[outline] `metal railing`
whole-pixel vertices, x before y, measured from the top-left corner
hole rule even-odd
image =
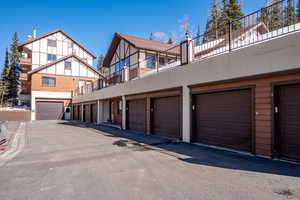
[[[296,16],[296,9],[295,0],[281,0],[269,6],[230,22],[226,24],[217,25],[206,32],[192,39],[188,39],[184,41],[179,45],[175,45],[170,48],[163,51],[154,51],[145,52],[145,58],[139,60],[135,63],[130,63],[129,67],[122,67],[120,71],[114,72],[101,79],[103,82],[92,89],[87,89],[88,85],[80,89],[77,88],[73,93],[73,95],[80,95],[89,93],[95,90],[97,90],[117,84],[120,84],[135,79],[151,75],[174,68],[177,66],[186,64],[192,61],[196,61],[232,51],[250,45],[271,39],[289,33],[299,30],[300,32],[300,24]],[[190,54],[192,55],[190,59]]]
[[[300,24],[297,24],[295,0],[282,0],[240,18],[240,19],[232,21],[223,26],[215,27],[203,34],[192,39],[192,44],[194,48],[194,59],[198,60],[224,53],[250,45],[274,38],[295,31],[300,30]]]

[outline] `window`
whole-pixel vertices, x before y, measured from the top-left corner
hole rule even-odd
[[[156,65],[156,61],[155,56],[154,54],[146,54],[146,67],[151,69],[155,69]]]
[[[70,61],[65,61],[65,67],[64,65],[65,69],[66,70],[71,70],[72,66],[72,62]]]
[[[42,77],[42,85],[45,86],[55,87],[56,85],[56,78],[50,77]]]
[[[116,74],[120,74],[122,73],[122,69],[126,66],[127,67],[129,67],[129,58],[126,58],[124,59],[119,62],[115,64],[115,72]]]
[[[56,61],[57,58],[55,54],[48,54],[48,61]]]
[[[164,66],[165,64],[165,58],[163,57],[159,57],[159,64],[160,66]]]
[[[73,48],[73,43],[71,42],[68,43],[68,48]]]
[[[47,41],[48,45],[48,46],[53,47],[57,47],[57,41],[56,40],[48,39],[48,43]]]

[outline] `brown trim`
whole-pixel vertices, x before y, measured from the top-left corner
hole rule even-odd
[[[273,76],[288,75],[300,72],[300,68],[296,69],[286,70],[275,72],[273,72],[256,75],[248,76],[237,78],[228,79],[224,80],[214,81],[197,84],[193,84],[187,86],[190,88],[201,87],[211,85],[216,85],[228,83],[241,81],[252,80],[263,78],[268,78]]]
[[[223,88],[217,89],[213,89],[197,91],[191,91],[190,93],[192,102],[191,103],[191,107],[195,106],[195,96],[197,95],[213,93],[224,92],[230,91],[243,90],[250,89],[251,91],[251,134],[252,138],[251,145],[251,153],[255,155],[256,153],[256,131],[255,120],[256,122],[255,115],[255,91],[256,85],[253,84],[249,85],[242,86]],[[192,110],[191,108],[191,120],[190,118],[191,125],[190,142],[193,143],[194,139],[195,123],[196,125],[194,118],[195,120],[195,114],[196,114],[195,110]]]
[[[83,46],[79,44],[80,43],[70,37],[67,33],[60,29],[53,31],[36,38],[30,41],[25,42],[17,45],[19,46],[17,47],[21,47],[23,46],[39,40],[54,34],[60,32],[68,38],[75,43],[81,48],[83,49],[95,59],[96,57],[96,56],[84,47]]]
[[[161,92],[169,92],[174,91],[174,92],[178,90],[182,90],[182,87],[173,87],[175,88],[171,88],[156,90],[152,90],[148,92],[141,93],[137,93],[128,95],[125,95],[127,100],[128,98],[129,100],[137,98],[137,99],[140,97],[133,97],[135,96],[150,95],[150,97],[152,93]],[[164,97],[164,95],[161,96],[157,95],[157,97]]]
[[[34,73],[36,73],[40,71],[53,65],[57,64],[70,58],[76,58],[77,60],[85,65],[101,77],[105,77],[104,76],[90,65],[87,63],[82,59],[76,55],[75,54],[71,54],[71,55],[66,56],[55,61],[44,65],[40,67],[30,71],[27,73],[30,75]]]

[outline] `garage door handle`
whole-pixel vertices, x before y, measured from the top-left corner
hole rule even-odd
[[[274,108],[274,112],[277,113],[279,112],[278,106],[275,106]]]

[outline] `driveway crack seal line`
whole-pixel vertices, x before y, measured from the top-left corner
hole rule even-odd
[[[7,162],[15,157],[24,149],[25,145],[25,122],[21,122],[21,123],[18,129],[17,130],[12,142],[9,148],[10,149],[4,152],[4,153],[0,155],[0,167],[6,164]]]

